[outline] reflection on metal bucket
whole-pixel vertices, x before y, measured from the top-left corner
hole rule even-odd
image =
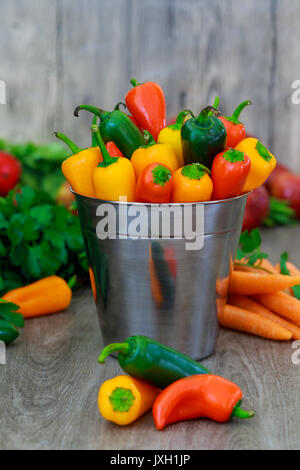
[[[96,228],[100,218],[96,216],[98,206],[105,202],[75,194],[81,226],[89,261],[91,281],[96,302],[104,344],[119,342],[132,335],[142,335],[149,336],[197,359],[203,358],[213,353],[218,331],[218,316],[226,302],[230,273],[239,238],[247,195],[223,201],[204,203],[204,247],[200,250],[186,250],[186,240],[177,238],[171,233],[169,237],[164,236],[154,239],[146,235],[134,238],[111,239],[99,240],[96,233]],[[117,214],[122,203],[112,202]],[[132,206],[140,207],[138,203],[127,203],[127,211]],[[151,205],[147,205],[146,215],[149,216]]]

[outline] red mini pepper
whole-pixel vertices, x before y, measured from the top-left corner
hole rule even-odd
[[[243,124],[239,121],[239,117],[243,109],[247,106],[251,104],[251,100],[246,100],[241,103],[236,109],[231,116],[220,116],[219,118],[224,125],[227,133],[227,143],[228,147],[235,147],[239,142],[245,138],[245,128]]]
[[[113,141],[110,141],[105,144],[107,145],[105,145],[108,152],[111,157],[125,157]]]
[[[168,203],[171,201],[172,185],[172,173],[170,169],[166,166],[159,163],[152,163],[143,169],[138,179],[136,190],[136,201],[146,203]]]
[[[216,200],[229,198],[238,196],[243,193],[243,188],[247,179],[251,166],[251,160],[247,154],[231,148],[229,148],[220,153],[214,158],[211,171],[211,176],[213,183],[213,194],[212,199]]]
[[[133,79],[130,81],[134,88],[128,92],[125,99],[127,107],[130,112],[142,128],[149,131],[156,141],[161,130],[166,127],[166,104],[163,91],[157,83],[150,81],[142,84]]]
[[[224,378],[214,375],[194,375],[177,380],[170,385],[161,392],[155,401],[153,407],[153,416],[156,428],[161,431],[169,424],[181,421],[204,417],[209,418],[217,422],[225,422],[234,416],[244,419],[250,418],[254,416],[254,411],[246,411],[240,408],[243,395],[241,389],[235,384]]]

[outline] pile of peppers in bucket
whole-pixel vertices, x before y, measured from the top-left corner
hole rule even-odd
[[[96,106],[88,105],[79,105],[74,112],[76,117],[82,109],[93,114],[91,147],[82,149],[60,132],[54,133],[58,138],[66,143],[74,154],[62,163],[62,171],[74,191],[83,196],[112,201],[126,200],[130,202],[153,203],[186,203],[225,199],[235,197],[252,190],[262,185],[276,166],[276,159],[258,138],[246,137],[245,127],[240,121],[240,115],[244,108],[252,103],[248,100],[243,101],[235,110],[231,116],[222,116],[219,110],[219,98],[217,97],[212,105],[207,105],[197,116],[191,110],[184,110],[179,113],[175,123],[166,127],[166,104],[163,90],[156,82],[139,83],[133,78],[131,82],[133,88],[126,94],[125,103],[119,102],[112,111],[105,111]]]
[[[244,410],[241,406],[243,396],[240,388],[231,381],[213,374],[203,366],[185,355],[148,337],[140,336],[133,336],[120,343],[114,343],[105,347],[99,357],[98,361],[103,364],[107,356],[112,353],[118,353],[118,361],[121,368],[129,375],[121,375],[106,381],[101,385],[98,396],[98,405],[101,415],[106,419],[120,425],[126,425],[132,423],[151,409],[155,425],[158,430],[163,430],[167,425],[178,422],[203,417],[222,423],[234,418],[247,419],[254,416],[254,412]]]

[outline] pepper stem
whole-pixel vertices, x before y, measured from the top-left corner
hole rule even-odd
[[[114,109],[115,110],[120,110],[120,108],[121,104],[124,108],[126,108],[126,104],[123,102],[121,101],[117,103]]]
[[[98,145],[98,143],[94,132],[92,132],[92,147],[97,147]],[[92,121],[92,126],[96,125],[97,127],[98,120],[98,116],[96,115],[94,115]]]
[[[63,134],[59,132],[54,132],[53,135],[55,135],[58,139],[62,141],[69,147],[73,154],[76,154],[83,150],[80,148],[72,141],[66,136]]]
[[[77,118],[80,110],[85,110],[90,112],[99,117],[99,118],[101,122],[104,118],[105,120],[106,115],[111,114],[107,111],[105,111],[95,106],[89,105],[80,105],[74,110],[74,114]]]
[[[239,117],[244,108],[249,105],[252,104],[250,100],[245,100],[236,108],[231,117],[226,117],[226,119],[235,124],[240,124]]]
[[[95,137],[103,158],[103,162],[100,162],[98,166],[106,167],[115,162],[118,160],[118,157],[111,157],[109,153],[106,148],[100,133],[98,125],[92,125],[91,129],[92,133]]]
[[[197,118],[196,118],[198,123],[202,126],[206,126],[208,118],[213,115],[218,116],[219,114],[219,113],[215,108],[211,106],[208,106],[202,110]]]
[[[241,408],[240,406],[241,402],[239,402],[235,407],[233,411],[232,415],[241,419],[247,419],[251,418],[255,416],[255,412],[253,410],[247,411]]]
[[[217,98],[216,96],[213,104],[213,108],[218,109],[220,101],[220,99],[217,95]]]
[[[149,131],[145,130],[144,129],[143,134],[147,144],[147,146],[155,145],[156,143],[156,142],[152,135]]]
[[[140,81],[139,83],[135,78],[132,78],[130,81],[130,82],[133,86],[134,87],[141,85]]]
[[[102,365],[105,361],[106,357],[110,355],[113,352],[120,352],[125,355],[129,354],[130,350],[130,344],[126,342],[122,342],[124,343],[113,343],[106,346],[102,351],[99,357],[98,358],[98,362]]]

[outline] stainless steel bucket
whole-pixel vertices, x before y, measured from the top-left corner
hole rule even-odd
[[[198,360],[213,354],[218,331],[218,309],[222,309],[226,301],[230,271],[237,247],[240,234],[247,195],[227,200],[193,204],[184,204],[162,205],[172,211],[176,206],[181,210],[184,218],[186,207],[195,218],[196,205],[204,211],[204,247],[198,250],[187,250],[186,239],[178,237],[175,231],[176,214],[171,218],[170,232],[167,236],[162,233],[143,233],[134,239],[128,238],[129,224],[135,211],[139,212],[140,204],[132,203],[109,202],[116,214],[116,239],[99,239],[96,232],[97,225],[103,218],[103,207],[107,202],[75,194],[82,232],[84,237],[90,269],[91,280],[102,332],[104,344],[121,341],[132,335],[143,335],[148,336],[177,349]],[[154,205],[148,204],[142,215],[151,221],[151,209]],[[122,211],[123,223],[119,223],[120,210]],[[102,216],[97,215],[97,209],[101,207]],[[128,220],[124,229],[124,213]]]

